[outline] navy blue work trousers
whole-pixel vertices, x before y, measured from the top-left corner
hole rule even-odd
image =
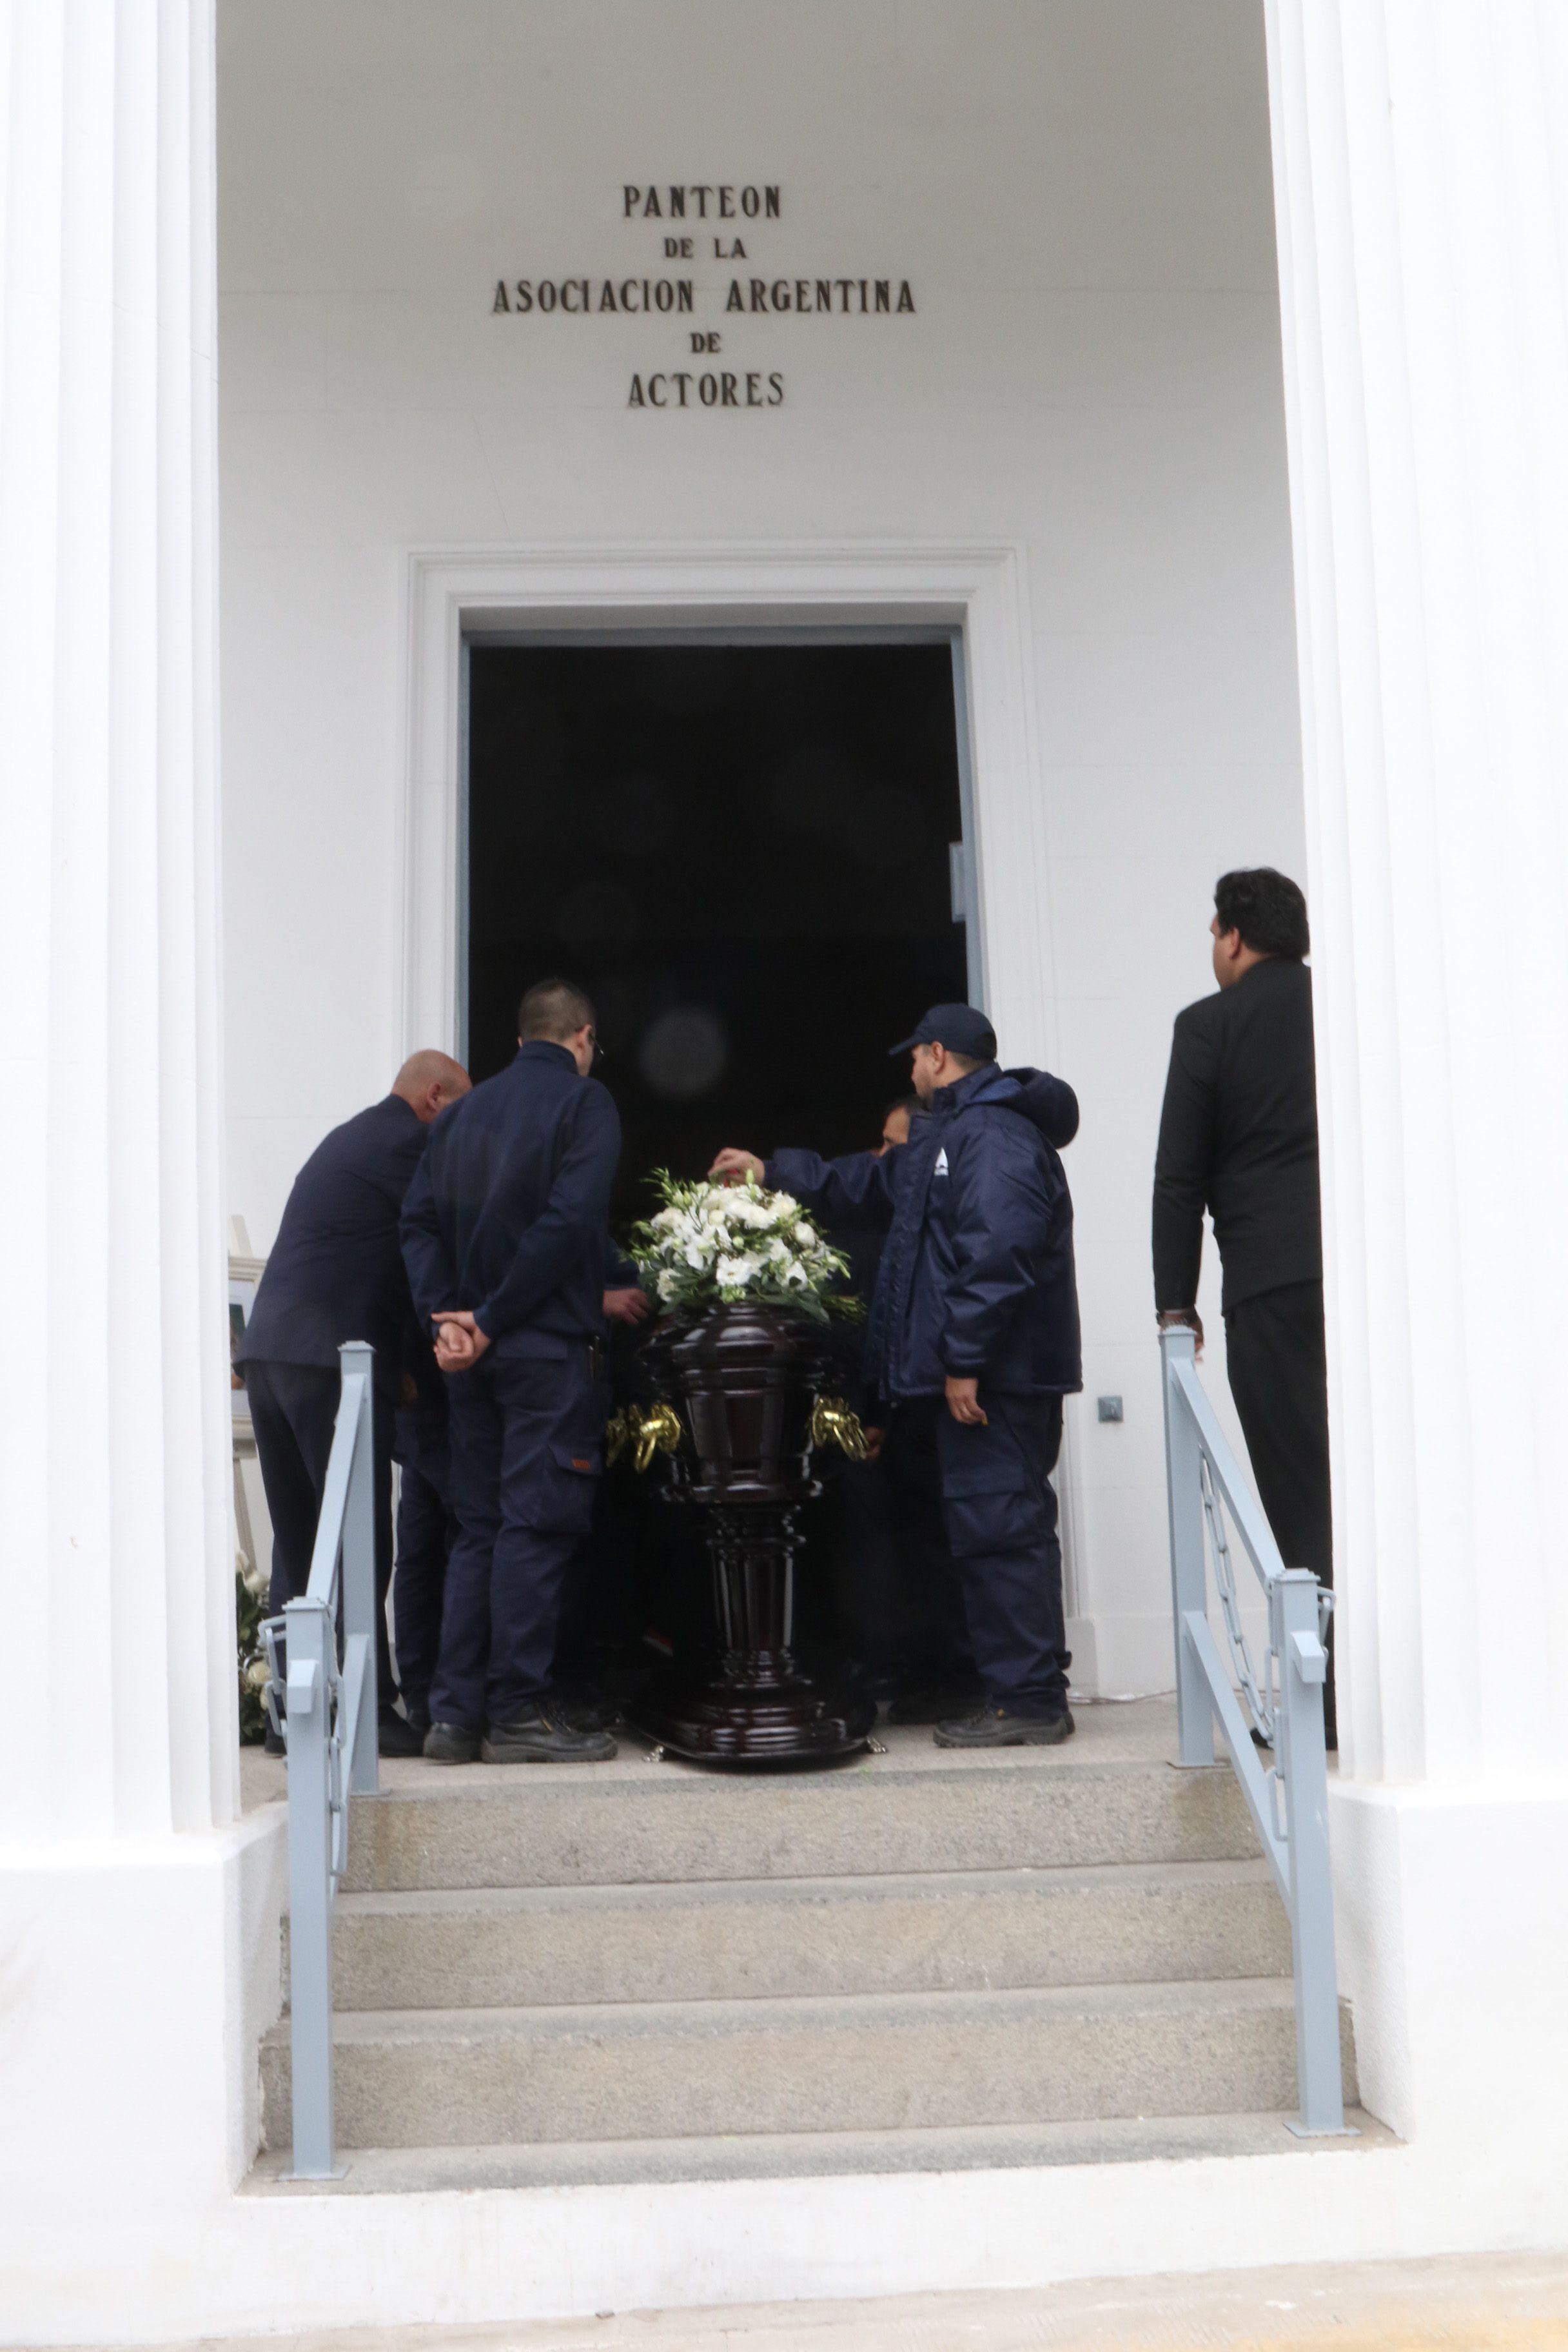
[[[447,1569],[439,1661],[429,1696],[430,1719],[472,1731],[514,1719],[549,1691],[554,1666],[564,1584],[574,1554],[590,1530],[603,1454],[608,1390],[588,1341],[569,1344],[564,1360],[487,1356],[470,1370],[451,1376],[448,1385],[451,1494],[458,1531]]]
[[[899,1406],[894,1420],[908,1419],[906,1444],[911,1453],[931,1451],[940,1476],[942,1521],[973,1658],[987,1698],[1025,1713],[1055,1714],[1066,1705],[1070,1654],[1067,1650],[1057,1499],[1049,1480],[1061,1447],[1062,1398],[989,1391],[982,1384],[980,1402],[988,1418],[984,1425],[965,1426],[954,1421],[943,1398],[921,1398]]]

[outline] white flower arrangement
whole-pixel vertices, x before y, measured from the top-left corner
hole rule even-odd
[[[848,1262],[821,1237],[794,1196],[758,1186],[753,1177],[729,1186],[706,1181],[682,1181],[659,1170],[653,1178],[664,1206],[632,1230],[631,1255],[662,1306],[672,1313],[698,1311],[716,1304],[754,1302],[797,1309],[821,1322],[831,1311],[854,1314],[858,1304],[843,1292]]]

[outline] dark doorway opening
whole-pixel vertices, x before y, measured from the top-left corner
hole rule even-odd
[[[599,1072],[616,1097],[625,1130],[616,1221],[645,1213],[650,1169],[701,1173],[721,1144],[810,1143],[828,1154],[874,1145],[885,1106],[907,1086],[907,1065],[887,1057],[929,1003],[967,996],[965,928],[953,919],[949,847],[963,833],[952,647],[944,640],[865,644],[473,644],[469,652],[468,1028],[469,1064],[477,1079],[501,1068],[515,1049],[515,1003],[526,984],[554,971],[580,980],[595,1001],[606,1058]]]

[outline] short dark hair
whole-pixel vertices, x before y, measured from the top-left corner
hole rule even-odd
[[[596,1021],[594,1004],[581,987],[562,977],[552,976],[533,983],[521,996],[517,1012],[517,1034],[521,1041],[538,1040],[563,1043]]]
[[[1244,946],[1260,954],[1300,961],[1310,950],[1306,899],[1298,884],[1272,867],[1233,870],[1222,876],[1215,887],[1215,906],[1221,933],[1239,931]]]
[[[922,1111],[925,1107],[920,1097],[912,1093],[901,1095],[888,1104],[884,1112],[884,1118],[897,1112],[902,1111],[912,1117]]]

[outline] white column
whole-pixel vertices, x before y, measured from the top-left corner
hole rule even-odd
[[[1568,1528],[1563,1481],[1568,1445],[1568,370],[1563,237],[1568,229],[1568,10],[1522,0],[1267,0],[1320,1058],[1344,1780],[1335,1808],[1345,1978],[1355,2000],[1368,2100],[1405,2131],[1568,2105],[1560,1979],[1568,1927]]]
[[[0,2127],[0,2209],[45,2216],[107,2164],[131,2203],[235,2168],[243,2125],[236,2122],[236,1728],[220,1147],[215,679],[215,222],[211,0],[18,0],[0,16],[0,1084],[1,1557],[7,1667],[0,1718],[0,1929],[6,1987],[8,2090]]]

